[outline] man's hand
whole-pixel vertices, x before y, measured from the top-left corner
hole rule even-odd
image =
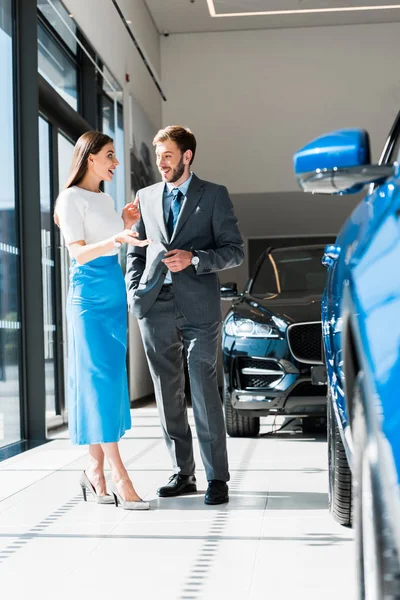
[[[139,200],[138,196],[134,201],[130,203],[125,206],[122,212],[122,218],[124,222],[125,229],[130,229],[140,219]]]
[[[190,251],[176,249],[171,251],[170,251],[164,255],[165,257],[162,261],[168,268],[172,272],[178,272],[183,270],[190,266],[193,255]]]

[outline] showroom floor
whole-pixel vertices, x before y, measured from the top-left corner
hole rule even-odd
[[[71,445],[65,432],[58,433],[53,441],[0,463],[0,590],[9,600],[29,599],[108,600],[127,598],[175,600],[253,599],[268,598],[283,600],[295,598],[334,600],[340,597],[350,600],[354,598],[354,552],[352,532],[339,526],[331,519],[327,509],[327,441],[291,431],[270,434],[271,425],[264,423],[258,439],[228,439],[231,473],[230,504],[214,507],[205,506],[202,499],[207,484],[197,455],[199,493],[174,499],[158,499],[154,491],[170,477],[170,465],[154,406],[132,410],[134,426],[121,443],[123,455],[137,489],[151,504],[152,510],[141,512],[83,502],[78,483],[80,472],[85,466],[85,449]]]

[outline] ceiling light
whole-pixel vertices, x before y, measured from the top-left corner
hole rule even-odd
[[[400,4],[392,5],[361,6],[353,7],[319,8],[321,9],[303,9],[281,10],[255,11],[227,13],[218,14],[215,9],[214,0],[207,0],[210,16],[216,18],[235,17],[258,16],[290,15],[297,14],[297,15],[306,14],[336,13],[343,12],[353,12],[370,11],[400,9]]]

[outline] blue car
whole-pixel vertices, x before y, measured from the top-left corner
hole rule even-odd
[[[349,194],[360,191],[368,185],[365,196],[344,224],[335,243],[326,247],[322,263],[327,267],[327,278],[322,301],[322,326],[328,381],[328,438],[329,504],[332,515],[341,525],[349,526],[354,522],[356,540],[359,598],[378,599],[400,598],[400,277],[400,170],[397,162],[400,146],[400,112],[389,134],[378,164],[370,164],[369,138],[366,131],[357,129],[343,130],[327,134],[311,142],[294,156],[294,167],[298,182],[304,191],[325,194]]]

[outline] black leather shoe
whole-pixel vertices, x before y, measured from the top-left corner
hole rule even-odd
[[[210,480],[208,486],[204,501],[206,504],[213,505],[221,504],[229,502],[228,486],[226,482],[218,480]]]
[[[172,497],[180,495],[192,493],[197,491],[196,480],[194,475],[187,476],[179,474],[175,474],[170,477],[168,484],[159,488],[157,491],[158,497]]]

